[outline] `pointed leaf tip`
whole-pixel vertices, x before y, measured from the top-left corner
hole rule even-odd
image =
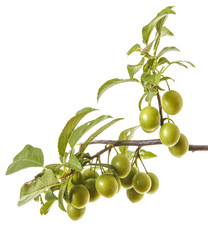
[[[137,126],[133,127],[126,129],[120,133],[119,138],[119,140],[130,140],[132,139],[135,132],[140,126]],[[126,154],[128,149],[128,146],[120,146],[119,149],[122,154]]]
[[[169,47],[164,47],[159,53],[157,57],[159,58],[166,53],[172,51],[176,51],[180,52],[181,51],[177,48],[173,46]]]
[[[97,97],[97,102],[98,102],[103,93],[109,89],[110,88],[118,84],[128,82],[135,82],[139,83],[139,81],[135,78],[125,79],[121,79],[116,78],[109,80],[104,83],[98,90]]]
[[[124,119],[125,118],[118,118],[113,120],[101,127],[97,130],[90,136],[89,137],[82,145],[81,150],[82,154],[83,153],[87,147],[94,139],[108,128],[117,122]]]
[[[34,147],[28,144],[15,156],[12,163],[11,163],[7,169],[6,174],[7,175],[9,175],[18,171],[24,169],[31,167],[39,167],[43,166],[44,162],[44,157],[41,149],[37,148]]]
[[[100,122],[112,117],[108,115],[102,115],[93,120],[89,121],[78,127],[74,130],[69,140],[69,145],[70,143],[71,148],[74,148],[75,145],[83,135],[91,129],[91,128],[100,123]]]
[[[156,17],[148,24],[146,25],[142,28],[142,33],[143,41],[146,45],[148,43],[150,36],[153,30],[160,20],[165,17],[169,15],[170,14],[174,14],[176,13],[172,10],[173,6],[168,6],[170,7],[167,7],[158,13]]]
[[[81,120],[84,116],[91,112],[96,110],[97,109],[89,108],[84,108],[80,110],[79,110],[74,117],[71,118],[66,124],[59,137],[58,144],[58,149],[60,157],[65,155],[65,151],[69,140],[74,130],[77,125]]]

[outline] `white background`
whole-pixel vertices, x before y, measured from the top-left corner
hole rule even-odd
[[[171,38],[167,37],[162,40],[162,46],[177,46],[182,52],[167,53],[167,57],[172,60],[190,60],[196,65],[195,69],[191,68],[187,69],[176,66],[169,70],[167,74],[175,79],[176,83],[170,82],[171,88],[180,92],[184,100],[183,110],[173,119],[192,144],[208,144],[207,84],[207,10],[204,0],[192,1],[161,1],[107,0],[103,1],[87,0],[70,1],[22,0],[3,0],[0,4],[0,102],[1,110],[0,139],[1,153],[0,182],[1,186],[0,209],[1,235],[5,239],[19,238],[24,239],[99,239],[123,239],[135,237],[139,239],[208,239],[207,225],[208,207],[207,183],[208,153],[204,152],[187,153],[184,157],[179,159],[171,156],[166,148],[162,146],[147,148],[157,154],[158,158],[146,160],[146,168],[157,175],[160,181],[160,190],[154,195],[145,197],[140,203],[132,204],[127,200],[124,189],[112,199],[101,199],[97,202],[88,205],[85,216],[79,222],[74,222],[55,205],[46,217],[39,214],[39,204],[32,201],[18,209],[17,205],[19,191],[23,183],[33,178],[41,169],[27,169],[10,176],[5,176],[6,169],[14,157],[27,143],[44,150],[45,164],[58,163],[57,141],[60,133],[66,122],[80,109],[87,106],[98,108],[99,112],[91,114],[86,120],[102,114],[109,114],[115,117],[124,117],[125,119],[109,129],[99,138],[115,140],[123,129],[138,125],[139,110],[137,105],[142,92],[141,86],[135,83],[126,83],[111,89],[102,96],[98,105],[96,101],[97,89],[107,80],[114,78],[128,78],[126,64],[137,64],[141,57],[137,54],[127,57],[126,52],[137,42],[141,43],[141,30],[161,9],[174,4],[177,15],[169,17],[166,24],[168,28],[174,32],[175,36]],[[158,138],[158,131],[152,135],[145,134],[139,129],[134,139]]]

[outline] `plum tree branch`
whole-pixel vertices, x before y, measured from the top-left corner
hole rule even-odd
[[[91,144],[111,144],[111,145],[106,147],[94,155],[89,158],[92,159],[93,159],[108,151],[114,146],[114,147],[125,146],[135,146],[139,147],[157,145],[162,145],[160,139],[152,139],[148,140],[95,140],[90,143]],[[208,151],[208,145],[196,145],[190,144],[189,147],[189,151],[193,152],[198,151]]]

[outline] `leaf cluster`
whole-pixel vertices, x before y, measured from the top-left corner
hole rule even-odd
[[[139,101],[138,107],[141,111],[142,101],[145,100],[150,106],[152,100],[154,96],[156,96],[159,90],[163,91],[164,90],[160,85],[161,82],[165,81],[169,90],[168,80],[175,80],[170,77],[163,74],[171,65],[176,64],[183,67],[188,68],[187,64],[192,65],[190,66],[195,67],[194,64],[189,61],[180,60],[172,61],[168,60],[164,55],[172,51],[179,51],[178,47],[172,46],[168,46],[163,48],[158,52],[160,42],[162,37],[169,36],[174,36],[173,32],[165,26],[166,21],[169,15],[174,15],[173,6],[169,6],[164,9],[157,14],[155,18],[142,28],[142,44],[137,43],[130,48],[127,52],[128,56],[136,52],[140,53],[142,57],[137,64],[133,65],[127,65],[127,69],[129,77],[128,79],[124,79],[116,78],[109,80],[102,85],[99,89],[97,95],[97,102],[103,93],[113,86],[121,83],[132,82],[138,83],[142,85],[144,92]],[[142,69],[142,72],[139,80],[134,76]]]
[[[97,110],[92,108],[87,107],[80,110],[71,118],[69,120],[64,127],[58,139],[58,150],[60,163],[55,163],[45,166],[44,165],[44,157],[41,149],[34,147],[30,145],[26,145],[14,158],[12,163],[7,167],[6,175],[9,175],[24,169],[32,167],[42,167],[43,170],[30,181],[25,183],[20,190],[20,197],[18,202],[18,206],[21,206],[33,199],[41,202],[42,205],[40,211],[41,215],[46,215],[54,202],[54,201],[58,200],[60,209],[66,211],[63,202],[65,189],[70,176],[76,171],[82,171],[84,166],[90,161],[90,155],[85,151],[89,144],[99,135],[108,128],[123,118],[114,119],[100,127],[95,131],[80,145],[78,142],[89,130],[105,120],[112,118],[110,115],[102,115],[81,125],[78,126],[79,122],[88,114]],[[42,197],[44,193],[46,201],[44,204]],[[58,190],[58,197],[53,193]],[[80,146],[77,151],[76,146]]]

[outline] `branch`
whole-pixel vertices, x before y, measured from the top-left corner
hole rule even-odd
[[[161,139],[151,139],[149,140],[95,140],[90,143],[91,144],[111,144],[116,147],[121,146],[141,146],[154,145],[158,145],[162,144],[160,140]]]
[[[111,144],[111,145],[103,149],[94,155],[90,157],[90,159],[94,159],[94,158],[98,157],[105,152],[110,150],[114,145],[114,147],[123,146],[135,146],[139,147],[156,145],[160,145],[162,144],[160,140],[161,139],[152,139],[148,140],[121,140],[95,140],[90,143],[91,144]],[[195,152],[196,151],[208,151],[208,145],[194,145],[190,144],[189,147],[189,151]]]
[[[193,151],[191,152],[198,151],[208,151],[208,145],[189,145],[189,151]]]
[[[105,148],[98,152],[94,155],[87,157],[90,160],[87,160],[82,163],[82,167],[86,166],[92,159],[100,157],[100,155],[106,152],[106,151],[110,151],[113,147],[126,146],[137,146],[137,154],[139,150],[142,146],[158,145],[162,145],[160,139],[152,139],[150,140],[121,140],[95,140],[90,143],[91,144],[103,144],[107,145]],[[189,145],[189,151],[193,151],[191,152],[198,151],[208,151],[208,145]],[[60,178],[60,179],[65,178],[73,174],[75,170],[72,169],[72,170],[61,177]],[[32,179],[31,183],[33,181]]]

